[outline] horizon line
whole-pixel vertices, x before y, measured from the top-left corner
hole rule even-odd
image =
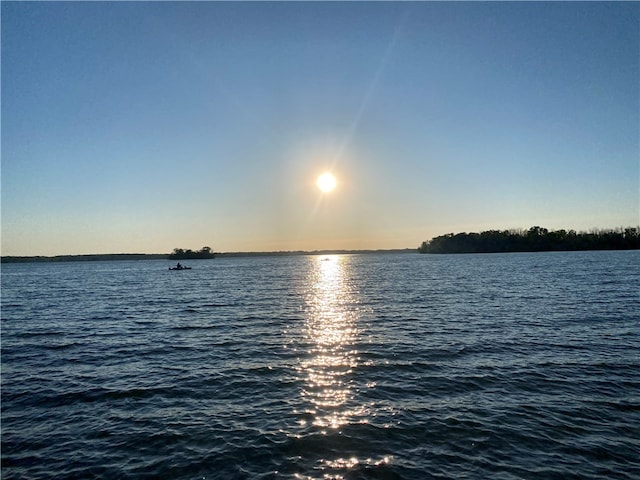
[[[212,252],[216,256],[262,255],[292,255],[296,254],[300,255],[333,254],[366,253],[400,252],[417,251],[417,248],[405,247],[407,248],[379,249],[331,249],[309,250],[287,250],[265,251],[236,251]],[[20,259],[34,258],[45,259],[68,258],[95,257],[124,256],[136,256],[140,257],[144,256],[153,257],[168,257],[172,253],[143,253],[137,252],[131,253],[121,252],[119,253],[96,253],[74,254],[34,255],[0,255],[0,258],[5,259],[11,258]],[[195,258],[190,260],[203,260]]]

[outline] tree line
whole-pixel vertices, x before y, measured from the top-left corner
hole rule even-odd
[[[595,230],[588,232],[577,232],[573,230],[560,230],[550,231],[539,226],[534,226],[527,230],[491,230],[478,233],[452,233],[435,237],[429,241],[424,241],[418,249],[420,253],[488,253],[515,252],[564,251],[594,250],[617,250],[640,249],[640,227],[630,228],[621,228],[613,230]]]
[[[194,259],[207,259],[214,258],[215,255],[211,248],[206,246],[196,252],[190,249],[174,248],[173,252],[169,255],[169,259],[173,260]]]

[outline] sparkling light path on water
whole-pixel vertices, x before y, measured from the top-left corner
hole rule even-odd
[[[312,424],[324,428],[337,428],[347,423],[353,413],[346,408],[346,403],[354,397],[350,386],[349,377],[357,366],[357,351],[354,346],[357,335],[357,311],[347,308],[356,302],[347,288],[344,269],[341,257],[318,257],[315,268],[310,274],[308,284],[312,286],[308,303],[307,334],[310,347],[309,358],[302,363],[302,369],[307,379],[307,387],[303,394],[309,401],[315,418]]]
[[[358,324],[363,310],[359,305],[357,292],[349,279],[349,267],[346,256],[317,256],[307,279],[308,290],[306,318],[307,357],[301,361],[299,372],[305,379],[305,387],[301,394],[308,405],[307,413],[313,418],[312,425],[324,436],[330,430],[340,432],[340,428],[350,424],[367,424],[372,413],[369,406],[358,400],[352,377],[359,364],[357,345],[360,332]],[[390,455],[379,459],[360,459],[356,455],[320,460],[319,471],[348,471],[360,465],[380,465],[391,461]],[[337,479],[344,478],[338,474],[330,477]],[[296,478],[311,478],[303,475]],[[303,419],[301,426],[307,425]]]

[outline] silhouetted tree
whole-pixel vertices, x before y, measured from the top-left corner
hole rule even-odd
[[[174,248],[173,252],[169,255],[169,259],[175,260],[188,259],[207,259],[214,258],[215,255],[211,248],[207,246],[197,251],[194,251],[190,249],[185,250],[180,248]]]

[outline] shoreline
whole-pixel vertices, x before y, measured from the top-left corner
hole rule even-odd
[[[67,255],[45,256],[4,256],[0,257],[1,263],[32,263],[65,262],[107,261],[140,260],[173,260],[169,258],[170,254],[151,254],[129,253],[121,253],[117,254],[87,254]],[[406,249],[355,250],[325,250],[303,251],[283,251],[261,252],[216,252],[214,258],[237,257],[278,256],[324,255],[364,254],[381,253],[417,253],[416,248],[408,248]],[[201,259],[184,259],[187,260],[203,260]]]
[[[136,253],[130,254],[90,254],[43,256],[0,256],[0,263],[51,263],[74,262],[121,261],[164,260],[173,262],[174,260],[169,258],[169,254],[140,254]],[[212,260],[219,258],[259,257],[274,256],[282,257],[286,256],[325,255],[390,254],[410,254],[423,255],[416,249],[406,248],[408,249],[350,250],[330,250],[296,251],[248,252],[216,252],[214,258],[206,259],[186,259],[182,261],[205,260]],[[446,252],[441,253],[429,252],[425,254],[436,256],[447,255],[502,254],[531,253],[551,253],[555,252],[562,253],[593,251],[634,251],[639,250],[634,248],[628,249],[604,249],[559,250],[522,251],[496,252]]]

